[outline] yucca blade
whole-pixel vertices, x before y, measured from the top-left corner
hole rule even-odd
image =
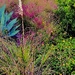
[[[10,37],[15,35],[21,30],[17,30],[15,31],[11,31],[8,33],[8,37],[9,35]]]
[[[15,35],[20,31],[16,30],[20,25],[17,26],[13,28],[12,29],[9,33],[9,35],[14,36]],[[10,35],[13,33],[14,35]],[[16,31],[18,32],[15,32]]]
[[[4,12],[3,10],[1,19],[1,23],[0,27],[1,31],[3,30],[4,20]]]
[[[7,26],[8,31],[10,31],[15,24],[17,20],[17,18],[14,19],[10,22],[9,23]]]
[[[21,26],[19,25],[13,28],[15,30]]]
[[[14,12],[10,12],[9,15],[6,11],[5,16],[5,21],[6,19],[5,23],[7,23],[10,19],[13,13]]]
[[[5,5],[1,7],[0,10],[0,20],[2,15],[3,10],[4,12],[6,7]]]
[[[0,27],[1,32],[3,30],[4,20],[4,16],[5,8],[6,6],[4,4],[4,6],[0,8],[0,21],[1,19]]]
[[[13,13],[14,12],[10,12],[8,15],[7,21],[8,19],[9,21],[11,17]]]

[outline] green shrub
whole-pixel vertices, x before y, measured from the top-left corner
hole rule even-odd
[[[40,70],[42,70],[42,75],[46,75],[55,74],[56,75],[61,74],[65,75],[64,74],[68,75],[66,74],[71,74],[72,71],[74,71],[75,66],[74,68],[75,64],[75,38],[69,37],[71,38],[66,39],[62,38],[58,39],[56,39],[56,45],[51,44],[50,46],[50,44],[46,44],[42,47],[40,53],[39,51],[38,56],[36,60],[36,64],[38,64],[40,65],[36,65],[38,66],[36,68],[40,67]]]
[[[55,47],[55,54],[53,54],[57,57],[53,57],[59,60],[58,61],[56,64],[60,63],[59,64],[59,68],[58,66],[54,68],[57,68],[58,67],[57,71],[61,72],[59,73],[65,74],[63,73],[70,74],[71,74],[71,72],[73,69],[75,65],[75,56],[74,58],[75,52],[75,45],[74,47],[75,41],[74,43],[75,39],[75,38],[69,37],[71,38],[65,39],[61,38],[63,39],[58,39],[57,41],[57,45],[53,47]],[[60,70],[58,70],[58,69],[59,69]]]
[[[57,0],[58,2],[58,9],[56,11],[56,15],[60,17],[57,18],[59,18],[59,22],[64,33],[65,30],[69,35],[71,35],[75,36],[74,32],[75,34],[75,0]]]

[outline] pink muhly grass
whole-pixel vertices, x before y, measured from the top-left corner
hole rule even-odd
[[[32,2],[33,3],[29,3],[25,5],[23,5],[23,9],[24,15],[30,18],[31,18],[31,20],[35,23],[37,28],[43,28],[42,21],[42,17],[38,17],[39,14],[43,11],[42,7],[38,6],[34,3]]]
[[[32,18],[36,16],[37,15],[42,12],[42,8],[41,7],[36,5],[36,4],[32,2],[33,3],[30,3],[23,5],[23,9],[24,15],[30,18]]]
[[[43,21],[42,17],[35,17],[33,20],[33,21],[37,26],[37,28],[43,28],[42,21],[43,23]]]

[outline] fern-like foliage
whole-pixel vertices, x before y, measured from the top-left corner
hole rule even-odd
[[[19,26],[14,26],[17,22],[17,18],[10,20],[13,13],[14,12],[10,12],[9,14],[6,12],[5,11],[6,6],[5,5],[1,7],[0,10],[0,31],[3,37],[4,36],[10,36],[8,37],[16,35],[19,31],[20,30],[15,30],[20,26],[18,25]]]

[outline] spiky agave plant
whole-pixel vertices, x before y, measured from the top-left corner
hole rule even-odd
[[[19,31],[20,30],[15,30],[20,26],[18,25],[19,26],[14,26],[17,22],[17,18],[10,20],[13,13],[14,12],[10,12],[9,14],[6,12],[5,11],[6,6],[5,5],[1,7],[0,10],[0,31],[3,37],[4,36],[10,36],[8,37],[16,35]]]

